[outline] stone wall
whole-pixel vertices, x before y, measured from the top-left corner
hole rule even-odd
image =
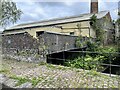
[[[109,12],[104,18],[100,19],[99,18],[98,24],[100,28],[101,26],[101,30],[102,28],[104,32],[103,33],[104,40],[103,41],[104,45],[108,45],[113,44],[114,40],[114,30],[112,22],[110,21],[108,17],[109,17]]]
[[[3,57],[11,57],[17,60],[21,60],[25,61],[34,62],[45,61],[45,57],[44,59],[43,55],[39,55],[38,53],[38,49],[39,41],[38,43],[37,39],[33,38],[32,36],[27,33],[17,33],[19,34],[4,35],[2,37],[2,49]]]
[[[44,45],[46,48],[49,54],[50,53],[59,51],[66,50],[76,48],[75,45],[75,41],[77,37],[77,36],[64,35],[60,34],[53,33],[47,32],[42,33],[44,34],[39,35],[38,39],[39,37],[39,42],[41,42],[41,44],[44,43]]]
[[[3,36],[2,40],[3,40],[2,46],[5,48],[15,48],[20,50],[27,49],[32,49],[30,48],[35,49],[38,47],[38,43],[37,40],[27,33],[17,33],[19,34],[15,34],[7,35]]]
[[[30,34],[26,33],[22,33],[7,35],[3,35],[2,38],[2,52],[4,57],[11,57],[17,60],[20,60],[32,62],[37,62],[42,61],[46,62],[46,55],[49,53],[55,52],[63,50],[67,50],[70,49],[75,48],[75,41],[77,37],[78,36],[63,35],[54,33],[46,32],[38,32],[37,35],[38,35],[38,39],[32,37]]]

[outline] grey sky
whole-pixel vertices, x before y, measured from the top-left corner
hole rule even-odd
[[[35,2],[31,1],[27,2],[15,2],[17,3],[17,7],[21,9],[23,12],[23,16],[22,14],[21,18],[15,25],[18,24],[32,22],[48,19],[57,18],[69,16],[78,15],[86,13],[89,13],[90,11],[90,1],[88,2],[71,2],[63,0],[65,1],[63,2],[64,1],[60,2]],[[99,2],[99,11],[109,10],[112,17],[112,19],[117,19],[117,17],[118,3],[116,2],[102,2],[106,0],[98,0]],[[13,26],[13,25],[9,25],[12,26]]]

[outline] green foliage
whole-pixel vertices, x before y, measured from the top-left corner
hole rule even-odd
[[[117,22],[119,26],[120,24],[120,11],[118,14],[119,18],[117,19],[116,24]]]
[[[96,77],[101,76],[102,76],[101,73],[94,70],[90,70],[90,71],[86,73],[89,75],[98,76]]]
[[[111,46],[107,47],[103,47],[99,46],[98,48],[98,45],[89,41],[87,43],[88,49],[87,47],[87,51],[93,52],[97,52],[95,53],[89,53],[85,52],[87,53],[83,55],[85,56],[79,55],[77,56],[79,57],[72,59],[71,59],[65,62],[64,65],[71,67],[80,68],[89,70],[93,69],[99,71],[105,70],[104,69],[104,67],[99,64],[102,63],[108,63],[106,64],[110,63],[110,59],[111,61],[111,62],[115,60],[118,60],[116,59],[119,55],[114,52],[117,52],[117,48],[115,47],[109,47]]]
[[[46,66],[50,69],[54,69],[65,70],[69,68],[67,68],[62,66],[56,65],[58,66],[55,66],[51,64],[46,64]]]
[[[103,36],[105,32],[104,31],[102,28],[102,24],[98,21],[100,20],[97,20],[97,16],[95,16],[95,13],[90,19],[90,24],[95,32],[96,34],[96,41],[99,42],[101,43],[99,44],[103,43],[104,37]]]
[[[87,46],[86,52],[87,51],[96,52],[96,51],[98,48],[98,44],[94,43],[96,42],[91,41],[91,39],[90,39],[86,41],[82,41],[82,43],[79,41],[81,41],[81,37],[80,37],[78,38],[77,38],[76,42],[76,46],[79,47]],[[90,55],[95,56],[97,55],[95,53],[91,54],[93,53],[89,54],[88,55],[92,56]]]
[[[109,63],[110,58],[113,62],[114,59],[115,61],[116,59],[118,56],[117,51],[118,53],[118,51],[116,47],[112,47],[111,45],[111,47],[109,46],[107,47],[98,47],[97,51],[101,53],[106,59],[105,60],[106,63]]]
[[[97,21],[97,16],[95,14],[89,19],[91,19],[90,24],[93,28],[95,31],[97,27],[96,25]]]
[[[34,77],[31,79],[30,79],[26,77],[19,77],[15,75],[10,76],[11,79],[15,79],[19,81],[17,83],[16,86],[18,86],[27,82],[31,82],[34,88],[42,79],[43,81],[43,78],[41,77],[36,77],[38,78]]]
[[[19,51],[17,54],[17,55],[26,56],[28,55],[28,52],[26,51]]]
[[[30,81],[32,84],[34,88],[39,82],[43,80],[43,78],[41,77],[35,78],[37,77],[33,77],[31,81]]]
[[[19,77],[15,75],[13,75],[9,78],[18,80],[18,83],[15,85],[18,86],[22,84],[30,81],[30,79],[23,77]]]
[[[83,42],[83,38],[84,37],[80,36],[76,39],[75,43],[76,47],[81,47],[85,46],[85,42]]]
[[[6,69],[2,69],[1,71],[0,69],[0,73],[5,73],[10,71]]]
[[[34,55],[36,59],[40,58],[40,55],[36,53],[35,55]]]
[[[120,37],[119,35],[117,42],[117,49],[120,54]]]
[[[19,20],[22,13],[22,11],[21,10],[17,8],[16,3],[11,1],[12,0],[0,0],[0,7],[1,5],[0,10],[0,26],[4,26],[7,25],[11,23],[16,23],[17,20]]]
[[[120,34],[119,35],[117,40],[118,44],[117,42],[118,47],[118,52],[120,52]],[[117,20],[119,32],[120,33],[120,16],[120,12],[118,12],[119,18]]]
[[[105,53],[112,53],[117,52],[117,48],[112,46],[107,46],[105,47],[99,46],[97,50],[98,52]]]
[[[88,51],[90,51],[95,52],[97,50],[98,46],[96,43],[89,40],[87,42],[86,40],[87,50]]]
[[[41,62],[40,61],[39,66],[43,65],[47,65],[47,63],[45,62]]]
[[[98,70],[99,68],[99,70],[103,67],[99,67],[101,66],[97,64],[100,63],[104,61],[104,56],[97,56],[94,58],[88,55],[87,55],[83,58],[79,57],[73,60],[70,60],[64,63],[66,64],[64,65],[72,67],[85,69],[89,70],[93,69]]]
[[[82,36],[79,36],[76,40],[75,42],[76,46],[77,47],[81,47],[79,48],[86,46],[87,46],[88,49],[86,50],[91,51],[95,51],[95,50],[98,46],[96,43],[91,40],[91,38],[89,38],[89,40],[84,41]]]

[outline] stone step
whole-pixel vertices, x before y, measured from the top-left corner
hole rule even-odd
[[[9,78],[2,74],[0,74],[0,88],[3,88],[1,87],[8,88],[32,88],[32,83],[28,82],[24,83],[19,86],[16,87],[16,85],[18,82],[18,80],[12,79]],[[0,90],[1,90],[2,89],[0,89]]]
[[[2,74],[0,74],[0,82],[1,84],[8,80],[9,78]]]
[[[25,83],[19,86],[15,87],[16,88],[32,88],[32,83],[28,82]]]
[[[15,87],[18,82],[18,80],[10,79],[9,79],[5,81],[4,84],[9,87]]]

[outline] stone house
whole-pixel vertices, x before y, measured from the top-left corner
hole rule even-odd
[[[102,24],[102,28],[103,28],[105,32],[104,37],[105,43],[111,42],[112,24],[111,16],[110,15],[109,11],[104,11],[98,12],[98,2],[91,2],[91,13],[78,15],[79,16],[74,16],[62,18],[59,18],[37,22],[22,24],[12,27],[3,31],[2,37],[3,41],[3,52],[7,51],[11,51],[10,48],[21,50],[25,50],[30,49],[30,50],[34,49],[33,52],[35,52],[39,53],[39,52],[42,47],[42,50],[46,49],[49,45],[49,50],[47,51],[51,52],[49,53],[61,50],[75,48],[75,38],[77,38],[77,36],[81,35],[85,37],[90,37],[94,38],[96,37],[95,32],[92,28],[90,24],[90,19],[94,14],[96,15],[98,20],[102,23],[99,24]],[[44,42],[44,46],[43,44]]]
[[[90,17],[92,17],[93,13],[88,13],[90,14],[83,14],[79,16],[69,17],[59,19],[55,19],[49,20],[38,22],[25,24],[21,24],[8,29],[4,30],[3,34],[6,35],[16,34],[19,33],[28,32],[32,37],[37,39],[38,37],[37,32],[42,31],[46,31],[56,33],[54,32],[67,35],[77,36],[81,35],[84,36],[91,37],[95,38],[96,36],[94,30],[91,28],[90,23]],[[106,33],[105,36],[106,34],[105,40],[106,38],[106,42],[108,38],[110,38],[108,34],[111,32],[112,24],[110,14],[108,11],[104,11],[100,12],[96,14],[95,14],[100,21],[101,22],[102,22],[103,29],[104,29]]]
[[[111,17],[109,11],[104,11],[98,12],[98,2],[91,2],[91,13],[78,15],[79,16],[74,16],[62,18],[58,18],[49,20],[45,20],[43,21],[30,23],[22,24],[12,27],[3,31],[4,35],[6,35],[18,33],[27,32],[33,37],[37,39],[37,32],[42,31],[55,32],[63,34],[79,36],[80,35],[84,36],[91,37],[95,38],[96,36],[94,31],[91,27],[90,23],[90,19],[94,14],[96,15],[98,20],[100,20],[101,23],[106,33],[105,39],[108,39],[109,35],[107,35],[110,31],[111,33],[112,23]]]

